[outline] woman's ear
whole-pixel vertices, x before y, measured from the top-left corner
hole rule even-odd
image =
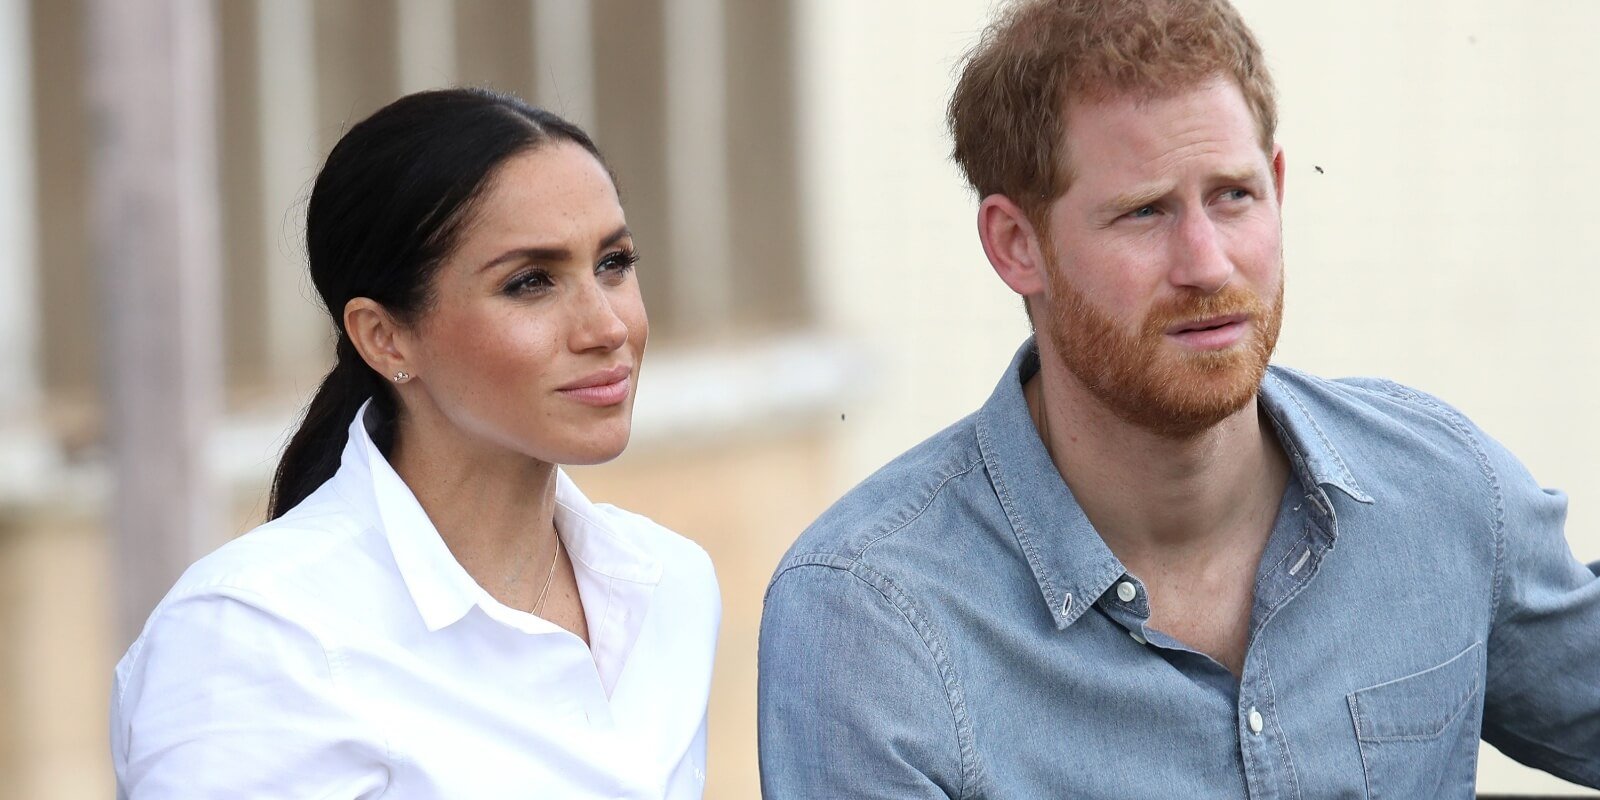
[[[344,327],[354,347],[368,365],[386,379],[402,383],[418,373],[411,349],[411,341],[406,331],[382,305],[368,298],[358,297],[347,302],[343,311]]]
[[[1028,217],[1016,203],[1004,195],[996,194],[984,198],[979,207],[977,218],[979,237],[987,258],[998,276],[1013,291],[1027,299],[1045,292],[1047,275],[1042,250],[1037,232]]]

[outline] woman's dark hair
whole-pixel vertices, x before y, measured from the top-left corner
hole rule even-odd
[[[371,398],[385,421],[373,438],[385,454],[392,450],[397,398],[391,385],[363,361],[342,324],[346,302],[358,297],[371,298],[402,322],[413,322],[430,305],[433,275],[455,247],[476,203],[499,166],[514,156],[557,141],[576,143],[604,163],[592,140],[578,127],[549,112],[528,105],[513,97],[481,89],[461,88],[421,92],[402,97],[352,127],[333,148],[315,182],[307,208],[307,252],[311,279],[337,330],[336,361],[308,406],[301,424],[284,451],[276,471],[267,517],[276,520],[336,473],[352,419],[362,403]]]

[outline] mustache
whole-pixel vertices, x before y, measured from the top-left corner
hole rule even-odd
[[[1176,324],[1197,319],[1238,314],[1245,314],[1258,319],[1267,315],[1270,309],[1259,295],[1238,285],[1230,284],[1215,293],[1204,293],[1193,291],[1164,299],[1148,311],[1142,328],[1148,334],[1157,336]]]

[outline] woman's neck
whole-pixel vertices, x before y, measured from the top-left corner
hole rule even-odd
[[[531,612],[557,554],[554,518],[557,466],[468,437],[447,420],[405,415],[397,422],[395,445],[388,460],[413,493],[455,558],[480,586],[507,606]]]

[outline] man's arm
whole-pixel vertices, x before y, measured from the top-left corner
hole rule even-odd
[[[1499,444],[1483,436],[1484,447],[1501,489],[1503,508],[1496,589],[1497,605],[1489,642],[1483,738],[1514,759],[1572,781],[1600,789],[1600,577],[1600,563],[1586,567],[1574,557],[1565,538],[1566,497],[1561,492],[1542,490],[1523,466]]]
[[[932,631],[911,602],[890,580],[865,568],[810,563],[789,567],[778,574],[768,592],[760,634],[758,706],[760,766],[765,800],[804,798],[877,798],[899,800],[943,800],[965,796],[964,767],[958,733],[959,698],[951,698]]]

